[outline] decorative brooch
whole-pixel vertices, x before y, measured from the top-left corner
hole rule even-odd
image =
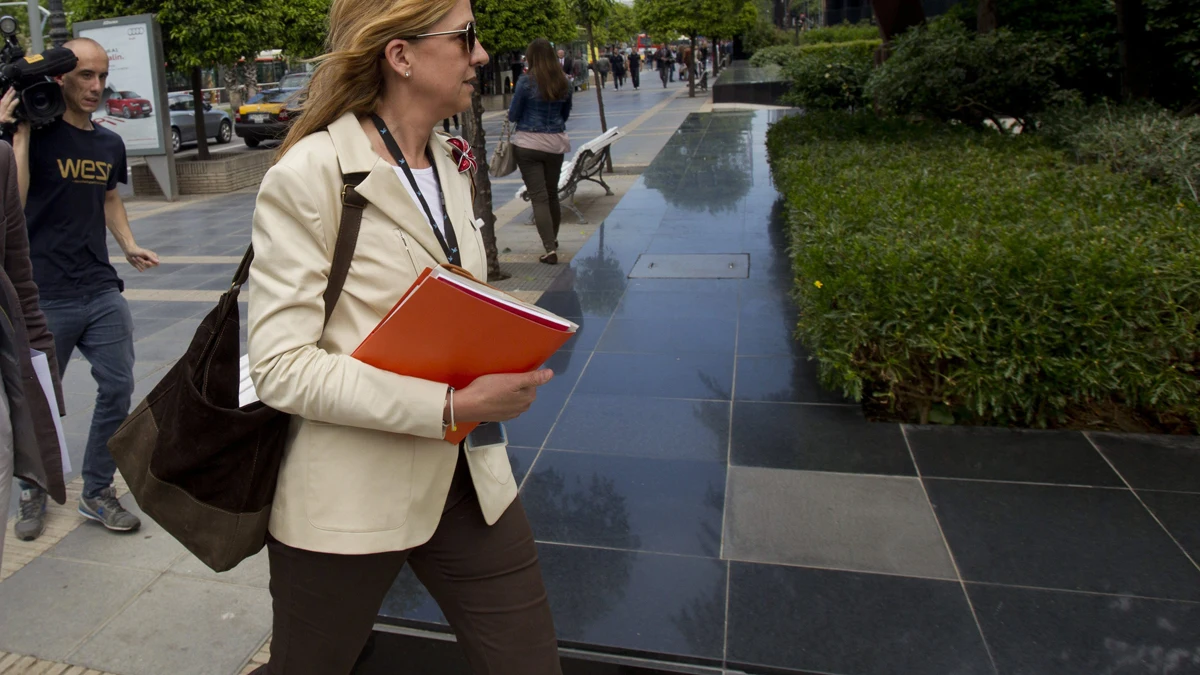
[[[473,174],[477,171],[478,163],[468,143],[463,139],[459,137],[451,137],[446,139],[453,149],[453,159],[457,164],[458,170],[461,174],[469,171]]]

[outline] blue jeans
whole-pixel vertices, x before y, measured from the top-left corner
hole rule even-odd
[[[113,289],[80,298],[43,300],[40,304],[54,338],[60,374],[64,374],[70,358],[77,347],[90,364],[98,389],[83,461],[84,497],[93,498],[112,484],[116,465],[107,446],[108,441],[128,414],[134,389],[133,319],[127,302],[118,290]],[[21,482],[24,489],[31,487]]]

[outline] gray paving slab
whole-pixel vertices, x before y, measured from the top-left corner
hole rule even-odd
[[[186,577],[237,585],[261,588],[267,588],[269,584],[269,564],[265,547],[257,554],[243,561],[234,569],[219,573],[213,571],[188,552],[182,557],[167,571],[171,574]]]
[[[159,572],[165,571],[185,553],[186,549],[141,510],[131,495],[126,494],[120,500],[123,505],[142,520],[142,525],[137,531],[129,533],[112,533],[98,523],[86,522],[61,540],[44,555],[56,558],[99,563]]]
[[[270,596],[266,590],[167,575],[160,578],[100,631],[84,643],[70,658],[72,662],[99,670],[124,675],[205,675],[233,673],[256,651],[269,632],[271,624]]]
[[[957,578],[933,512],[918,479],[914,478],[752,468],[730,466],[727,492],[723,557],[742,561],[786,564],[933,578]]]
[[[43,557],[34,560],[0,584],[0,650],[60,661],[65,659],[76,647],[116,614],[157,576],[151,571]]]

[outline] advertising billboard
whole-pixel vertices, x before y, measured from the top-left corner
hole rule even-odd
[[[92,123],[113,130],[123,138],[129,156],[165,154],[165,119],[169,119],[165,93],[161,88],[160,72],[162,67],[160,42],[152,14],[77,23],[74,35],[95,40],[105,49],[109,58],[109,74],[99,110],[92,116]]]

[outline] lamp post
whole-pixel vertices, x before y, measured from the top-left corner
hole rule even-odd
[[[53,47],[60,47],[71,38],[66,26],[66,19],[62,0],[48,0],[47,5],[50,13],[48,18],[50,42]]]

